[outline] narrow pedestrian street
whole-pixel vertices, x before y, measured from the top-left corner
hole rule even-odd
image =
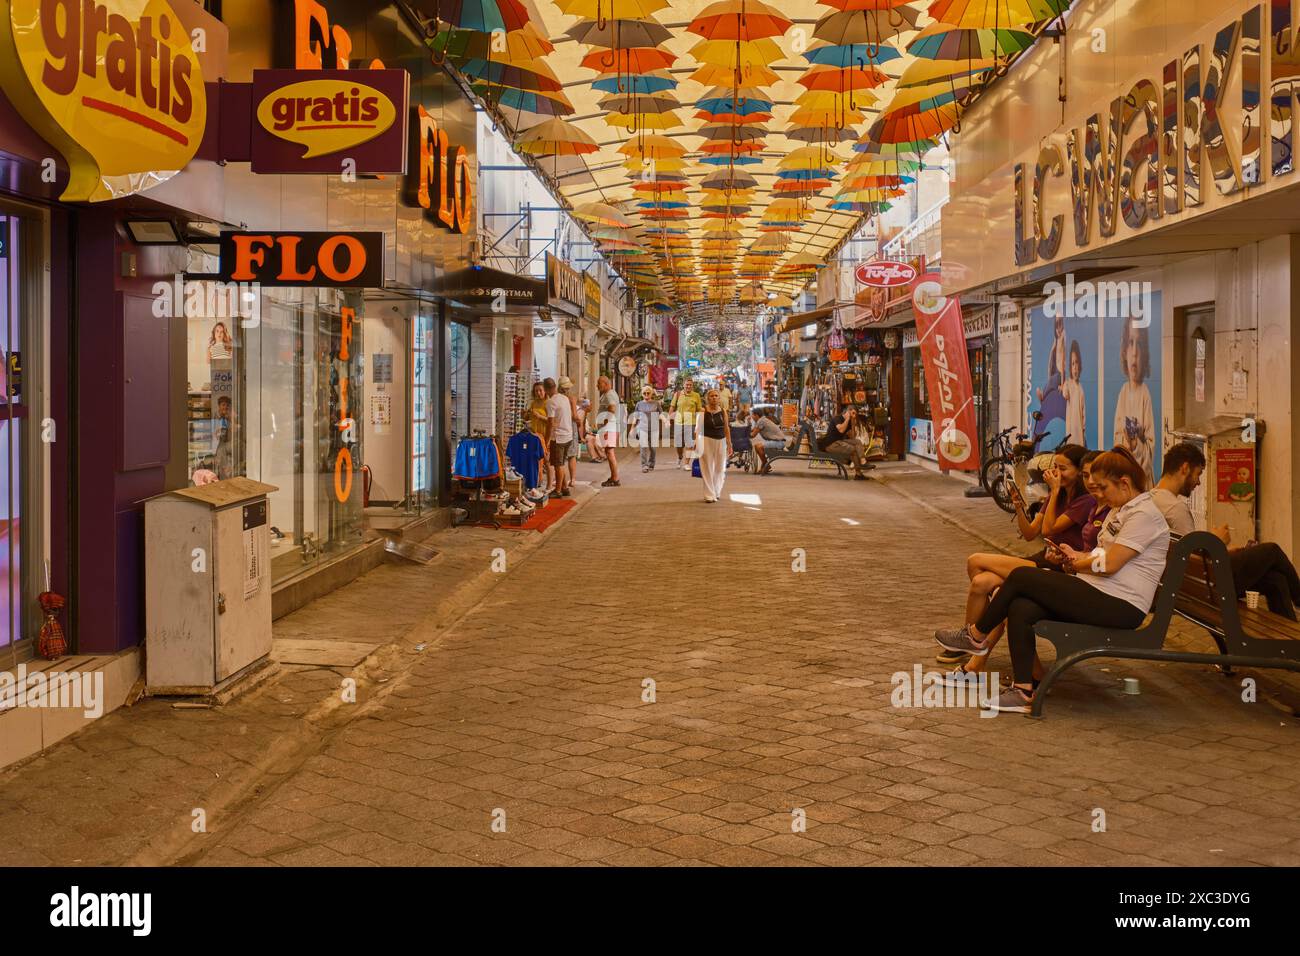
[[[702,502],[699,481],[671,467],[647,475],[625,466],[624,487],[583,492],[583,506],[543,536],[464,528],[443,533],[463,572],[477,551],[486,570],[497,546],[509,547],[508,569],[475,586],[483,596],[448,616],[437,562],[424,569],[382,567],[339,593],[362,592],[385,574],[403,575],[406,633],[381,633],[389,607],[329,631],[329,598],[277,624],[277,637],[307,612],[317,614],[315,637],[398,643],[378,673],[360,669],[357,701],[294,717],[285,698],[334,697],[342,672],[286,668],[280,679],[216,711],[178,710],[156,699],[117,712],[49,753],[5,772],[0,786],[0,863],[87,861],[74,828],[39,824],[64,787],[77,788],[84,837],[116,854],[102,861],[240,865],[901,864],[1293,864],[1300,860],[1300,769],[1294,760],[1297,721],[1264,699],[1296,699],[1295,686],[1260,676],[1260,703],[1242,703],[1240,684],[1200,667],[1098,661],[1078,667],[1052,691],[1043,721],[1008,714],[985,720],[974,707],[894,707],[892,675],[936,668],[931,631],[960,617],[966,554],[986,546],[974,532],[1006,525],[991,502],[961,499],[958,483],[913,467],[885,467],[869,482],[844,482],[795,462],[766,477],[731,472],[720,504]],[[197,772],[242,780],[233,792],[205,791],[205,832],[194,832],[183,788]],[[409,649],[434,608],[451,623],[416,654]],[[1139,678],[1140,696],[1121,694],[1121,677]],[[151,817],[114,816],[143,802]],[[145,765],[157,781],[156,794],[140,778]],[[598,478],[596,466],[582,465],[579,480]]]

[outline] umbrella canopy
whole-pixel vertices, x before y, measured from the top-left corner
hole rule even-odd
[[[678,85],[678,80],[664,72],[657,70],[642,74],[626,75],[622,74],[604,75],[591,82],[594,89],[610,93],[655,93],[674,88]]]
[[[958,27],[936,21],[925,28],[908,44],[907,51],[917,57],[941,60],[970,60],[1012,56],[1031,47],[1036,37],[1029,33],[1010,29],[970,29]]]
[[[781,36],[792,26],[792,21],[773,8],[757,0],[723,0],[711,4],[698,14],[686,29],[691,32],[710,40],[739,40],[746,41]]]
[[[576,218],[608,226],[619,227],[630,229],[635,227],[635,223],[612,206],[601,202],[586,202],[574,207],[571,214]]]
[[[567,36],[580,43],[607,48],[655,47],[673,38],[672,32],[652,19],[639,20],[608,20],[602,25],[593,20],[581,21],[565,31]]]
[[[844,93],[852,91],[872,89],[881,85],[889,80],[889,75],[871,63],[860,67],[841,68],[829,66],[814,66],[796,81],[810,90]]]
[[[863,68],[901,58],[902,54],[893,46],[887,43],[872,44],[866,43],[852,43],[841,45],[827,45],[810,48],[802,54],[810,63],[841,68],[859,67]]]
[[[1026,25],[1054,18],[1069,7],[1071,0],[935,0],[928,7],[929,14],[937,21],[966,28],[1002,28]]]
[[[545,56],[556,48],[530,20],[517,30],[493,33],[469,29],[457,29],[443,30],[425,42],[431,48],[455,59],[503,59],[507,61],[524,60]]]
[[[459,63],[457,68],[466,76],[513,88],[542,92],[559,92],[563,85],[543,59],[508,62],[473,58]]]
[[[580,66],[597,71],[613,71],[626,74],[641,74],[670,67],[677,59],[676,55],[666,50],[651,48],[622,48],[610,51],[601,49],[593,50],[580,61]]]
[[[411,5],[415,10],[432,20],[439,20],[454,27],[490,34],[495,31],[508,32],[522,29],[530,20],[528,11],[520,0],[412,0]]]
[[[579,155],[598,151],[600,147],[595,141],[579,127],[558,118],[552,118],[520,132],[516,137],[515,144],[517,150],[534,155]]]
[[[814,30],[814,36],[833,45],[859,44],[879,44],[898,35],[903,31],[915,29],[919,12],[905,6],[883,11],[855,10],[832,13],[819,20]]]
[[[490,102],[507,108],[544,115],[568,115],[575,112],[572,105],[562,92],[545,93],[538,91],[528,91],[490,82],[488,83],[473,83],[472,90]]]
[[[611,20],[643,20],[651,18],[652,14],[670,5],[668,0],[554,0],[555,4],[563,13],[595,20],[602,23]]]

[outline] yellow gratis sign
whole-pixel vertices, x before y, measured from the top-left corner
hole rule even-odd
[[[61,197],[65,201],[102,201],[136,193],[173,176],[194,157],[206,124],[206,96],[199,63],[188,31],[165,0],[0,0],[0,83],[20,113],[44,139],[60,151],[70,167],[71,181]]]
[[[397,117],[396,107],[385,94],[359,81],[332,79],[312,79],[291,84],[274,90],[257,105],[256,114],[259,124],[275,136],[307,147],[303,159],[334,153],[370,141],[390,129]]]

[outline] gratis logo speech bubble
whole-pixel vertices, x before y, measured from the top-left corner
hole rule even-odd
[[[256,107],[257,123],[274,136],[306,147],[303,159],[335,153],[364,143],[382,134],[392,126],[397,116],[396,106],[383,92],[358,81],[334,79],[313,79],[290,84],[266,95]]]

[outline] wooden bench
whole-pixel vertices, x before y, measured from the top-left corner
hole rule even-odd
[[[1082,661],[1097,657],[1211,664],[1230,674],[1233,666],[1255,667],[1300,671],[1300,624],[1267,611],[1248,609],[1237,600],[1227,548],[1219,538],[1207,531],[1196,531],[1173,543],[1149,619],[1138,629],[1122,630],[1082,624],[1043,620],[1034,625],[1036,635],[1056,645],[1057,658],[1040,683],[1033,700],[1031,715],[1040,718],[1048,690],[1064,671]],[[1219,654],[1177,650],[1165,647],[1171,621],[1176,613],[1209,630],[1218,648]]]

